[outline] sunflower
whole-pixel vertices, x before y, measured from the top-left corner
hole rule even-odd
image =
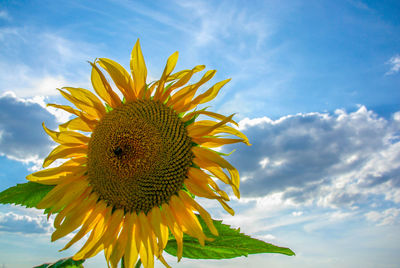
[[[232,119],[233,115],[227,117],[204,109],[196,110],[197,106],[215,98],[220,90],[230,79],[216,83],[203,93],[195,96],[198,89],[215,75],[215,70],[207,71],[198,82],[186,85],[194,74],[203,70],[206,66],[200,65],[188,70],[172,73],[178,58],[178,51],[169,57],[160,79],[150,84],[146,84],[147,70],[138,39],[131,54],[130,63],[131,75],[117,62],[104,58],[97,59],[92,64],[91,80],[94,90],[100,98],[87,89],[67,87],[57,90],[76,107],[54,104],[47,105],[69,112],[76,117],[60,126],[58,131],[49,130],[43,123],[44,131],[59,145],[52,150],[43,163],[45,169],[26,176],[29,181],[55,186],[40,202],[37,207],[47,210],[49,214],[57,214],[54,221],[55,230],[50,238],[53,242],[80,228],[62,250],[66,249],[87,235],[87,240],[80,250],[73,256],[74,260],[90,258],[103,251],[108,264],[115,268],[123,256],[126,267],[133,267],[139,257],[144,267],[154,267],[154,255],[169,268],[162,255],[170,233],[176,238],[178,262],[182,256],[184,233],[196,238],[202,246],[208,238],[204,234],[196,214],[200,215],[214,236],[218,233],[208,212],[194,200],[194,196],[217,200],[232,216],[234,212],[227,204],[229,197],[214,180],[219,180],[231,186],[234,194],[239,198],[239,172],[217,152],[211,149],[227,144],[242,142],[249,144],[245,135],[227,124],[236,124]],[[122,101],[99,68],[106,71],[123,96]],[[59,167],[48,168],[56,159],[67,159]],[[217,120],[196,120],[200,114]]]

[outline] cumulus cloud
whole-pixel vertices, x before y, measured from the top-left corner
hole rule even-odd
[[[270,196],[278,196],[280,204],[315,204],[321,207],[343,207],[354,208],[376,202],[381,205],[384,201],[400,203],[400,131],[400,126],[397,113],[390,119],[381,118],[361,105],[357,111],[350,113],[338,109],[335,114],[321,113],[313,113],[292,115],[273,120],[267,117],[252,119],[245,119],[240,122],[240,128],[249,138],[253,146],[248,147],[244,146],[228,158],[239,170],[241,176],[246,178],[241,185],[241,192],[244,198],[264,198]]]
[[[39,216],[20,215],[13,212],[9,212],[7,213],[0,213],[0,232],[15,232],[29,234],[38,234],[49,233],[51,230],[51,223],[47,221],[46,216],[43,215]]]
[[[42,122],[45,122],[48,127],[55,129],[55,117],[39,104],[32,100],[21,99],[10,93],[0,96],[0,154],[9,158],[27,163],[37,163],[48,154],[53,145],[42,129]]]

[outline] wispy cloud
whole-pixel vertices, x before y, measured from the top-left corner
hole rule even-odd
[[[400,55],[396,55],[392,57],[391,57],[387,63],[388,64],[391,66],[390,70],[385,74],[388,75],[394,74],[400,71]]]
[[[216,3],[214,2],[199,1],[183,2],[181,1],[176,3],[189,12],[186,13],[191,15],[187,17],[194,27],[192,33],[196,41],[195,45],[202,46],[212,43],[214,45],[229,45],[229,40],[235,39],[238,36],[249,35],[247,36],[255,38],[255,43],[258,47],[262,45],[271,30],[270,25],[266,23],[265,18],[261,18],[250,14],[248,9],[241,7],[230,1]],[[243,50],[246,44],[243,40],[237,44]],[[230,44],[231,46],[236,44]]]
[[[0,10],[0,19],[3,20],[9,21],[11,20],[11,16],[9,14],[6,10]]]
[[[0,56],[0,67],[2,71],[0,74],[0,92],[13,91],[20,97],[49,96],[58,94],[56,87],[71,86],[90,87],[88,72],[89,69],[87,61],[95,59],[95,55],[98,48],[87,43],[79,41],[72,41],[59,35],[27,26],[28,27],[6,27],[0,28],[0,49],[4,52]]]

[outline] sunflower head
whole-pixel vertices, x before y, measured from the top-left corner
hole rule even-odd
[[[87,89],[66,87],[58,91],[76,107],[53,104],[48,104],[73,114],[74,118],[59,126],[58,132],[42,126],[46,132],[58,145],[43,162],[45,168],[58,159],[67,159],[61,166],[45,169],[27,176],[27,180],[55,186],[37,206],[57,214],[54,222],[55,230],[51,240],[56,240],[80,228],[64,249],[68,248],[89,233],[86,243],[74,256],[75,260],[92,257],[103,250],[107,261],[114,268],[124,255],[126,267],[133,267],[139,256],[145,267],[154,267],[154,255],[167,266],[162,256],[170,231],[175,238],[178,246],[178,259],[182,257],[183,233],[197,238],[202,245],[207,239],[195,213],[199,213],[213,234],[218,235],[210,216],[192,197],[197,196],[216,200],[233,216],[233,210],[226,204],[230,197],[218,187],[217,181],[230,185],[235,195],[239,198],[239,175],[236,169],[217,152],[212,149],[227,144],[243,142],[249,145],[247,137],[227,123],[236,124],[232,119],[233,115],[227,117],[204,109],[197,110],[198,105],[211,101],[229,80],[218,82],[202,93],[197,94],[198,89],[215,75],[215,70],[207,71],[196,83],[188,84],[194,74],[203,70],[204,66],[200,65],[190,69],[173,73],[178,57],[177,51],[169,57],[160,79],[148,85],[146,67],[138,40],[131,54],[130,73],[117,63],[109,59],[101,58],[92,63],[91,81],[96,95]],[[122,95],[124,100],[115,92],[101,69],[106,72]],[[199,115],[210,117],[215,120],[197,120]]]

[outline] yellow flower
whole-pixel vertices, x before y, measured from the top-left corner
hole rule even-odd
[[[68,248],[90,232],[88,239],[81,249],[73,256],[74,260],[90,258],[103,251],[108,264],[115,268],[123,255],[126,267],[133,267],[139,257],[145,267],[154,267],[154,255],[168,267],[162,255],[170,232],[175,236],[178,247],[178,261],[182,257],[183,233],[196,238],[202,246],[207,239],[194,212],[198,212],[214,235],[219,235],[209,214],[190,195],[217,200],[231,215],[235,214],[227,204],[228,195],[220,189],[214,179],[218,179],[231,186],[235,195],[239,198],[239,175],[236,169],[211,148],[238,142],[248,143],[246,136],[226,123],[236,124],[232,119],[233,115],[227,117],[205,110],[194,110],[198,105],[212,100],[229,79],[217,83],[203,93],[196,96],[197,89],[211,79],[216,71],[207,71],[197,83],[186,85],[194,74],[204,69],[203,65],[171,74],[178,60],[178,51],[170,56],[160,79],[150,84],[146,84],[147,70],[138,40],[132,51],[130,63],[131,75],[119,64],[109,59],[101,58],[92,64],[91,82],[98,97],[87,89],[66,87],[58,91],[77,108],[54,104],[48,104],[77,116],[71,120],[59,126],[59,131],[51,131],[43,125],[45,132],[59,145],[48,155],[43,164],[45,168],[58,159],[69,159],[58,167],[45,169],[27,176],[29,181],[56,186],[41,200],[37,207],[57,214],[54,223],[55,230],[52,236],[52,242],[80,228],[63,250]],[[99,66],[107,72],[124,97],[122,101],[112,88]],[[206,120],[196,121],[198,115],[209,116],[219,121]],[[233,135],[238,138],[221,137],[221,133]],[[89,137],[81,132],[90,132]]]

